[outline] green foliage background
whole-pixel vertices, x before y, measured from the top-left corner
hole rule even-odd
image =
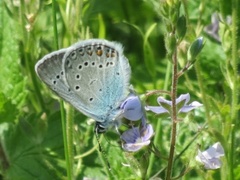
[[[150,0],[133,0],[129,1],[119,0],[84,0],[68,1],[60,0],[56,1],[56,10],[54,14],[51,1],[17,0],[2,0],[0,4],[0,143],[0,170],[2,178],[12,180],[53,179],[68,179],[66,167],[60,108],[57,98],[37,77],[34,70],[35,63],[45,55],[57,49],[55,42],[53,14],[57,16],[56,22],[58,30],[58,47],[63,48],[83,39],[94,38],[102,38],[112,41],[117,41],[123,44],[125,55],[129,60],[132,71],[131,82],[139,95],[151,90],[166,90],[170,91],[171,83],[169,67],[170,63],[165,45],[168,29],[166,22],[162,14],[162,1]],[[198,36],[203,36],[205,40],[205,45],[196,63],[197,68],[193,67],[179,79],[178,88],[178,95],[185,93],[190,93],[192,101],[196,100],[203,103],[204,107],[196,110],[185,118],[178,125],[178,131],[176,149],[176,155],[180,155],[174,164],[173,175],[178,176],[182,173],[181,179],[240,179],[239,162],[239,108],[239,85],[237,89],[237,115],[233,121],[230,117],[233,107],[232,84],[239,84],[239,67],[237,77],[231,66],[233,41],[231,32],[232,26],[225,21],[228,16],[232,15],[232,1],[220,0],[207,1],[201,0],[194,1],[182,1],[181,14],[187,17],[187,33],[179,49],[179,68],[181,69],[186,63],[187,48]],[[73,175],[77,180],[86,177],[92,179],[148,179],[154,176],[164,179],[170,143],[171,122],[169,118],[156,116],[147,112],[148,119],[158,134],[159,138],[154,144],[157,150],[152,153],[153,145],[147,147],[136,153],[122,152],[119,136],[113,131],[107,132],[101,140],[112,170],[108,172],[103,152],[98,152],[98,145],[93,132],[94,125],[87,125],[87,118],[78,112],[74,112],[74,157]],[[218,141],[222,142],[226,155],[222,160],[223,164],[221,169],[213,171],[207,171],[194,162],[199,143],[203,150]],[[223,20],[220,24],[219,35],[222,43],[216,41],[204,32],[204,28],[211,23],[211,15],[218,11]],[[152,96],[144,103],[157,106],[156,100],[157,96]],[[237,44],[238,55],[237,60],[239,64],[240,40]],[[240,22],[238,18],[238,31]],[[240,11],[239,4],[236,8]],[[203,101],[204,96],[207,101]],[[160,126],[156,125],[160,121]]]

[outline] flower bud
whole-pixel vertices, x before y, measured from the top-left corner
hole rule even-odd
[[[186,23],[186,19],[185,16],[182,16],[178,18],[177,23],[176,29],[177,33],[179,39],[183,39],[186,33],[187,29]]]
[[[188,61],[191,61],[192,65],[195,61],[197,56],[201,51],[204,45],[203,38],[204,37],[200,37],[196,39],[191,45],[188,50]]]

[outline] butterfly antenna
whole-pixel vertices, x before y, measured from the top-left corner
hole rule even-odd
[[[97,131],[95,129],[95,133],[96,137],[99,147],[99,151],[102,153],[106,163],[107,163],[108,169],[110,172],[111,170],[110,164],[107,157],[106,152],[103,148],[100,142],[99,135]]]

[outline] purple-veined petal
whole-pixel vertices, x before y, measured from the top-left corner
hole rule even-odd
[[[189,102],[190,98],[190,96],[188,92],[187,94],[183,94],[179,96],[176,100],[176,104],[181,103],[179,102],[185,101],[184,105],[185,105]]]
[[[188,105],[191,106],[200,107],[204,104],[202,104],[196,101],[194,101],[190,104]]]
[[[187,93],[179,96],[176,100],[177,108],[179,108],[178,114],[179,113],[186,113],[198,107],[202,106],[202,104],[196,101],[195,101],[188,105],[186,104],[190,101],[190,97],[189,93]],[[148,111],[151,111],[157,114],[167,113],[171,113],[169,112],[172,105],[172,101],[167,100],[162,97],[158,97],[158,99],[157,100],[160,106],[147,106],[144,108]]]
[[[145,110],[155,112],[153,113],[160,114],[165,113],[169,113],[169,111],[164,108],[160,106],[147,106],[146,105]]]
[[[140,133],[143,141],[147,141],[148,140],[153,136],[154,132],[153,128],[151,124],[148,124],[144,127],[143,127]]]
[[[145,127],[147,124],[147,120],[145,114],[144,114],[141,119],[142,127]]]
[[[122,144],[122,146],[124,150],[133,152],[137,151],[142,148],[142,147],[150,144],[150,138],[153,136],[154,132],[152,127],[153,126],[149,124],[145,124],[147,125],[141,128],[135,127],[124,132],[121,136],[121,139],[126,142]]]
[[[194,109],[202,106],[202,104],[196,101],[192,102],[192,103],[188,105],[184,105],[179,111],[179,112],[186,113]]]
[[[122,146],[125,151],[134,152],[138,151],[139,150],[144,146],[146,146],[150,144],[150,140],[147,141],[138,143],[127,143],[122,145]]]
[[[209,158],[214,157],[218,158],[222,156],[224,156],[224,150],[221,144],[219,143],[221,142],[218,142],[216,143],[205,151],[202,153],[206,153],[204,154],[209,157]]]
[[[172,105],[172,101],[166,100],[166,99],[162,97],[158,97],[157,100],[157,101],[159,104],[160,105],[163,103],[168,105],[171,106]]]
[[[215,158],[215,157],[209,159],[207,156],[206,158],[206,154],[205,154],[200,151],[198,151],[198,155],[196,156],[196,160],[202,163],[203,165],[204,163],[204,168],[209,169],[216,169],[220,168],[222,164],[219,158]]]
[[[123,109],[123,116],[127,119],[133,121],[139,120],[143,115],[144,114],[143,111],[142,105],[140,100],[137,96],[131,95],[133,96],[129,96],[121,105],[120,108]]]
[[[127,143],[135,143],[136,141],[136,139],[140,138],[140,134],[139,129],[138,127],[135,127],[126,131],[121,135],[121,139],[125,141]]]

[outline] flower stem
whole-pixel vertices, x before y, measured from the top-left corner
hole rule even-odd
[[[62,100],[60,100],[61,119],[63,135],[64,147],[64,149],[66,161],[67,176],[69,180],[72,180],[73,178],[73,135],[73,111],[70,111],[72,110],[68,108],[67,113],[67,118],[65,117],[66,113],[64,108],[64,104]],[[54,40],[55,48],[58,49],[59,49],[58,40],[58,33],[56,17],[56,1],[54,0],[52,2],[52,14],[53,22]]]
[[[169,76],[170,78],[171,70],[171,64],[172,63],[168,62],[166,73],[165,79],[164,82],[164,89],[163,91],[159,90],[160,91],[149,92],[147,95],[147,96],[150,95],[157,93],[160,93],[169,94],[168,90],[167,92],[166,89],[167,91],[167,86],[170,79]],[[155,136],[154,140],[154,144],[159,144],[159,147],[161,147],[163,146],[162,143],[161,139],[160,139],[162,135],[162,121],[160,120],[157,121]],[[152,172],[152,169],[154,165],[155,156],[154,153],[151,153],[147,172],[147,176],[145,176],[149,178]]]
[[[235,135],[235,128],[234,127],[238,118],[238,109],[239,89],[239,84],[238,80],[239,78],[237,66],[238,66],[238,59],[239,61],[238,54],[238,45],[239,39],[237,25],[238,27],[238,21],[240,17],[239,12],[239,4],[238,0],[233,0],[232,3],[232,33],[231,31],[232,37],[232,51],[231,64],[233,72],[232,89],[232,93],[231,112],[231,123],[233,127],[231,133],[230,139],[229,164],[229,171],[230,169],[229,175],[229,179],[231,180],[235,179],[234,174],[235,154],[235,140],[236,142]]]
[[[178,75],[178,71],[177,54],[177,49],[176,47],[173,56],[173,62],[172,79],[172,86],[171,93],[172,105],[171,114],[172,124],[171,139],[170,150],[168,162],[166,177],[166,180],[170,180],[172,175],[172,170],[174,158],[175,146],[176,142],[177,124],[177,112],[176,103],[177,91]]]

